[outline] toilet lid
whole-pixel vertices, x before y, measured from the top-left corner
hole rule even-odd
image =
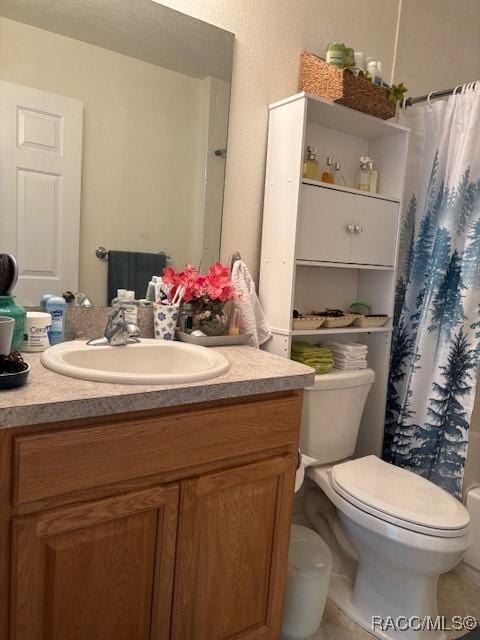
[[[427,529],[436,530],[440,536],[442,532],[453,532],[467,528],[471,517],[463,504],[448,493],[431,482],[411,472],[387,463],[372,455],[333,466],[330,473],[332,485],[337,492],[348,501],[371,513],[376,512],[377,517],[388,516],[400,520],[405,528],[417,531]]]

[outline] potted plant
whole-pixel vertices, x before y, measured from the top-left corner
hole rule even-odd
[[[163,274],[163,282],[172,286],[169,295],[173,298],[178,287],[186,287],[182,302],[191,304],[192,311],[193,330],[199,330],[208,336],[215,336],[224,335],[228,328],[228,314],[226,308],[227,304],[236,298],[235,288],[232,282],[229,269],[218,261],[210,267],[205,275],[200,274],[197,268],[187,263],[182,272],[170,267],[165,268]]]

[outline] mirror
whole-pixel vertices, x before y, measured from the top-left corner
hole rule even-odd
[[[0,252],[12,252],[19,262],[20,278],[15,292],[21,304],[37,304],[42,293],[61,293],[67,289],[84,292],[96,305],[108,304],[114,287],[138,288],[137,297],[144,297],[142,281],[160,270],[164,260],[177,268],[188,262],[204,269],[219,258],[233,45],[233,34],[148,0],[0,0]],[[103,259],[96,256],[97,247],[104,247],[108,255]]]

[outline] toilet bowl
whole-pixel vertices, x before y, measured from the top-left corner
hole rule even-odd
[[[453,568],[461,559],[470,542],[469,517],[461,503],[433,484],[409,472],[392,466],[372,456],[330,467],[312,467],[307,474],[333,504],[342,530],[352,547],[342,546],[342,537],[336,537],[340,544],[336,551],[352,557],[351,550],[355,552],[356,566],[354,572],[336,573],[329,596],[333,602],[356,622],[378,637],[388,639],[439,639],[447,637],[441,630],[417,629],[419,621],[433,622],[437,614],[437,584],[439,575]],[[405,503],[413,484],[424,500],[429,501],[424,510],[417,504],[415,509],[407,511]],[[311,514],[318,502],[317,489],[306,493],[306,512]],[[364,485],[371,484],[371,495],[358,491],[358,480]],[[405,626],[412,619],[412,630],[389,628]],[[356,485],[347,484],[353,477],[357,480]],[[432,508],[436,503],[439,507],[437,512]],[[315,519],[310,516],[311,523],[315,525]],[[332,521],[325,526],[336,526]]]
[[[460,561],[470,542],[469,514],[462,504],[442,489],[411,472],[384,462],[374,455],[349,460],[353,452],[364,403],[373,380],[373,372],[360,375],[323,378],[306,395],[301,441],[307,455],[321,462],[310,467],[306,473],[314,484],[305,493],[304,509],[307,519],[329,545],[334,555],[334,568],[329,598],[352,619],[374,635],[385,640],[444,640],[446,633],[438,627],[437,586],[439,576],[452,568]],[[335,432],[341,434],[342,446],[335,442]],[[348,405],[348,416],[342,409]],[[336,423],[339,419],[343,421],[342,427]]]

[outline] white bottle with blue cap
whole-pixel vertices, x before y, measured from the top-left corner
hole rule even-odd
[[[63,297],[59,296],[49,296],[45,303],[46,311],[51,314],[52,319],[50,332],[49,336],[50,344],[53,345],[63,342],[65,338],[65,319],[67,303]]]

